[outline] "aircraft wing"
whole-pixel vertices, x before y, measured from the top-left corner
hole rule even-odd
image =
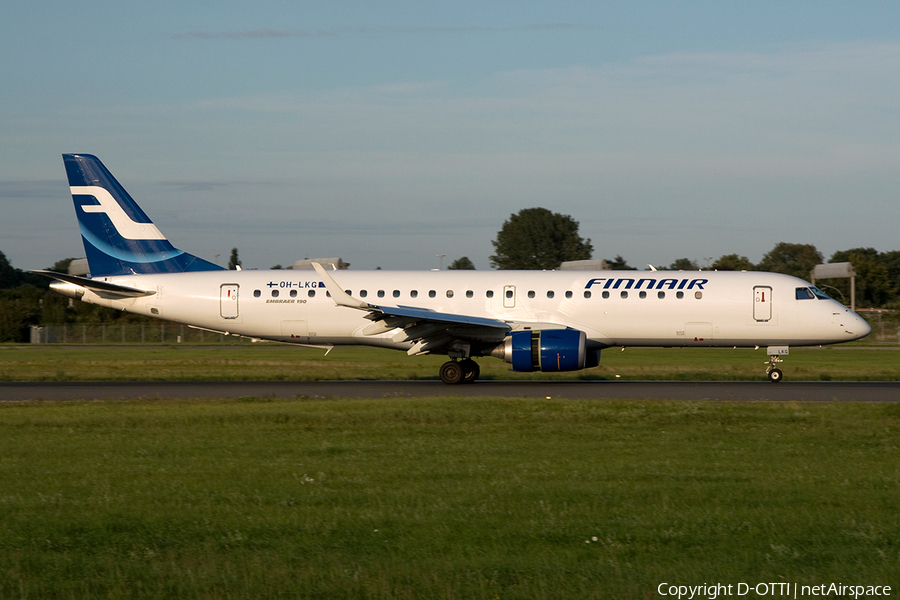
[[[393,340],[398,343],[408,341],[415,342],[408,352],[410,355],[423,354],[468,342],[491,343],[500,343],[512,329],[509,323],[495,319],[440,312],[417,307],[403,306],[387,306],[371,304],[352,297],[345,292],[320,264],[312,263],[336,305],[367,311],[366,318],[374,322],[362,330],[364,335],[376,335],[397,329],[403,330],[394,335]]]

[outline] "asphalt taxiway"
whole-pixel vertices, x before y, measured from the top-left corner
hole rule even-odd
[[[584,381],[554,382],[528,381],[479,381],[470,385],[447,386],[437,381],[328,381],[308,382],[274,381],[206,382],[0,382],[0,402],[45,400],[49,401],[192,398],[411,398],[435,396],[549,398],[592,400],[621,399],[743,401],[802,401],[825,402],[837,401],[900,402],[900,382],[787,381],[775,384],[767,382]]]

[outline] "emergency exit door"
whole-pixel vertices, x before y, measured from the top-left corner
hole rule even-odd
[[[223,319],[236,319],[239,315],[239,286],[236,284],[223,284],[220,288],[220,314]]]
[[[514,285],[508,285],[503,287],[503,304],[504,308],[514,308],[516,301],[515,297],[516,289]]]
[[[767,286],[756,286],[754,289],[754,302],[753,309],[754,319],[759,322],[763,322],[771,320],[772,316],[772,310],[771,306],[772,298],[772,288]]]

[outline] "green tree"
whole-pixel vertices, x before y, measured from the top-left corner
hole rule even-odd
[[[22,281],[22,273],[19,269],[15,269],[10,263],[5,255],[0,251],[0,289],[8,289],[18,286]]]
[[[629,266],[624,258],[620,255],[616,255],[615,259],[610,260],[606,258],[606,263],[611,270],[637,270],[637,268]]]
[[[476,270],[475,266],[469,258],[465,256],[455,260],[448,266],[448,270]]]
[[[823,262],[822,254],[811,244],[799,244],[780,242],[770,252],[765,255],[758,266],[758,270],[788,274],[806,280],[810,278],[810,273],[816,265]]]
[[[578,234],[578,223],[570,216],[552,212],[544,208],[522,209],[518,214],[514,214],[506,221],[493,242],[495,253],[490,259],[492,266],[499,269],[556,269],[563,261],[582,260],[590,259],[593,250],[590,240],[581,238]]]
[[[39,320],[41,311],[41,298],[44,292],[40,289],[30,284],[24,284],[11,288],[0,290],[0,342],[15,342],[20,343],[29,341],[29,326],[37,324]]]
[[[900,251],[889,251],[881,254],[881,258],[886,267],[887,268],[892,281],[896,284],[900,284]]]
[[[238,257],[238,249],[233,247],[231,254],[228,265],[228,270],[235,270],[242,264]]]
[[[49,279],[14,268],[4,254],[0,251],[0,342],[16,342],[20,343],[29,341],[29,326],[38,324],[41,316],[42,298],[49,286]]]
[[[680,258],[673,262],[669,267],[670,270],[683,270],[687,271],[692,270],[699,270],[697,263],[687,258]]]
[[[882,307],[896,299],[898,292],[898,281],[891,277],[889,257],[872,248],[856,248],[834,253],[829,261],[833,263],[844,262],[851,262],[856,272],[856,305],[860,307]],[[829,280],[828,284],[840,290],[849,298],[849,280],[836,279]]]
[[[58,273],[67,273],[70,265],[72,261],[77,260],[74,258],[67,258],[56,261],[53,266],[47,269]]]
[[[723,255],[711,265],[711,269],[722,271],[747,271],[754,270],[755,267],[751,261],[745,256],[741,256],[737,254],[731,254],[727,255]]]
[[[69,322],[69,314],[74,311],[68,306],[71,299],[56,293],[48,289],[44,294],[41,301],[40,324],[60,324]]]

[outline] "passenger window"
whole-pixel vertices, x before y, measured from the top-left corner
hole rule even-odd
[[[489,298],[493,298],[494,294],[495,293],[491,290],[487,290],[489,291],[486,291],[486,297]]]
[[[642,291],[639,293],[639,297],[642,299],[646,299],[647,295],[646,291]]]
[[[316,291],[314,290],[309,290],[308,293],[308,297],[312,298],[315,297],[316,293]]]
[[[258,298],[261,296],[261,292],[260,290],[256,290],[252,293],[254,297]]]
[[[360,290],[360,297],[363,298],[367,297],[367,290]]]
[[[696,299],[701,299],[702,297],[702,292],[700,291],[696,291],[694,295]]]
[[[472,290],[468,290],[466,293],[466,296],[467,298],[471,298],[475,295],[474,294]]]
[[[297,290],[291,290],[290,293],[290,297],[295,298],[297,295]]]
[[[378,290],[377,292],[377,296],[378,298],[382,298],[386,295],[385,294],[384,290]]]
[[[454,296],[454,292],[451,290],[447,290],[446,295],[447,298],[451,298]]]
[[[547,294],[547,298],[550,299],[554,298],[555,294],[553,291],[548,291]]]
[[[658,294],[657,293],[659,299],[664,299],[665,297],[665,292],[663,291],[659,291]]]
[[[274,299],[275,298],[279,296],[279,291],[274,289],[271,291],[271,295]]]
[[[602,293],[602,297],[603,299],[607,299],[610,297],[610,293],[607,291],[603,291]]]
[[[417,298],[418,294],[417,290],[413,290],[411,291],[410,292],[410,297],[413,298]]]
[[[592,295],[590,291],[585,291],[584,294],[583,293],[585,299],[587,299],[591,298],[591,294]]]
[[[678,291],[676,294],[676,298],[679,299],[683,299],[684,295],[685,294],[681,291]]]
[[[628,293],[627,291],[623,291],[620,293],[620,297],[623,299],[627,299],[628,297]]]
[[[429,298],[435,298],[436,296],[436,291],[434,290],[430,290],[428,294]]]
[[[398,290],[394,290],[393,293],[393,297],[395,298],[399,298],[400,296],[400,291]]]
[[[527,294],[528,298],[533,298],[535,297],[535,293],[533,290],[529,290]]]
[[[571,299],[573,296],[573,295],[572,291],[566,291],[565,296],[567,299]]]
[[[800,287],[795,289],[795,296],[797,300],[814,299],[813,292],[808,288]]]
[[[506,294],[506,298],[510,299],[513,298],[513,291],[511,290],[507,290],[505,296]]]

